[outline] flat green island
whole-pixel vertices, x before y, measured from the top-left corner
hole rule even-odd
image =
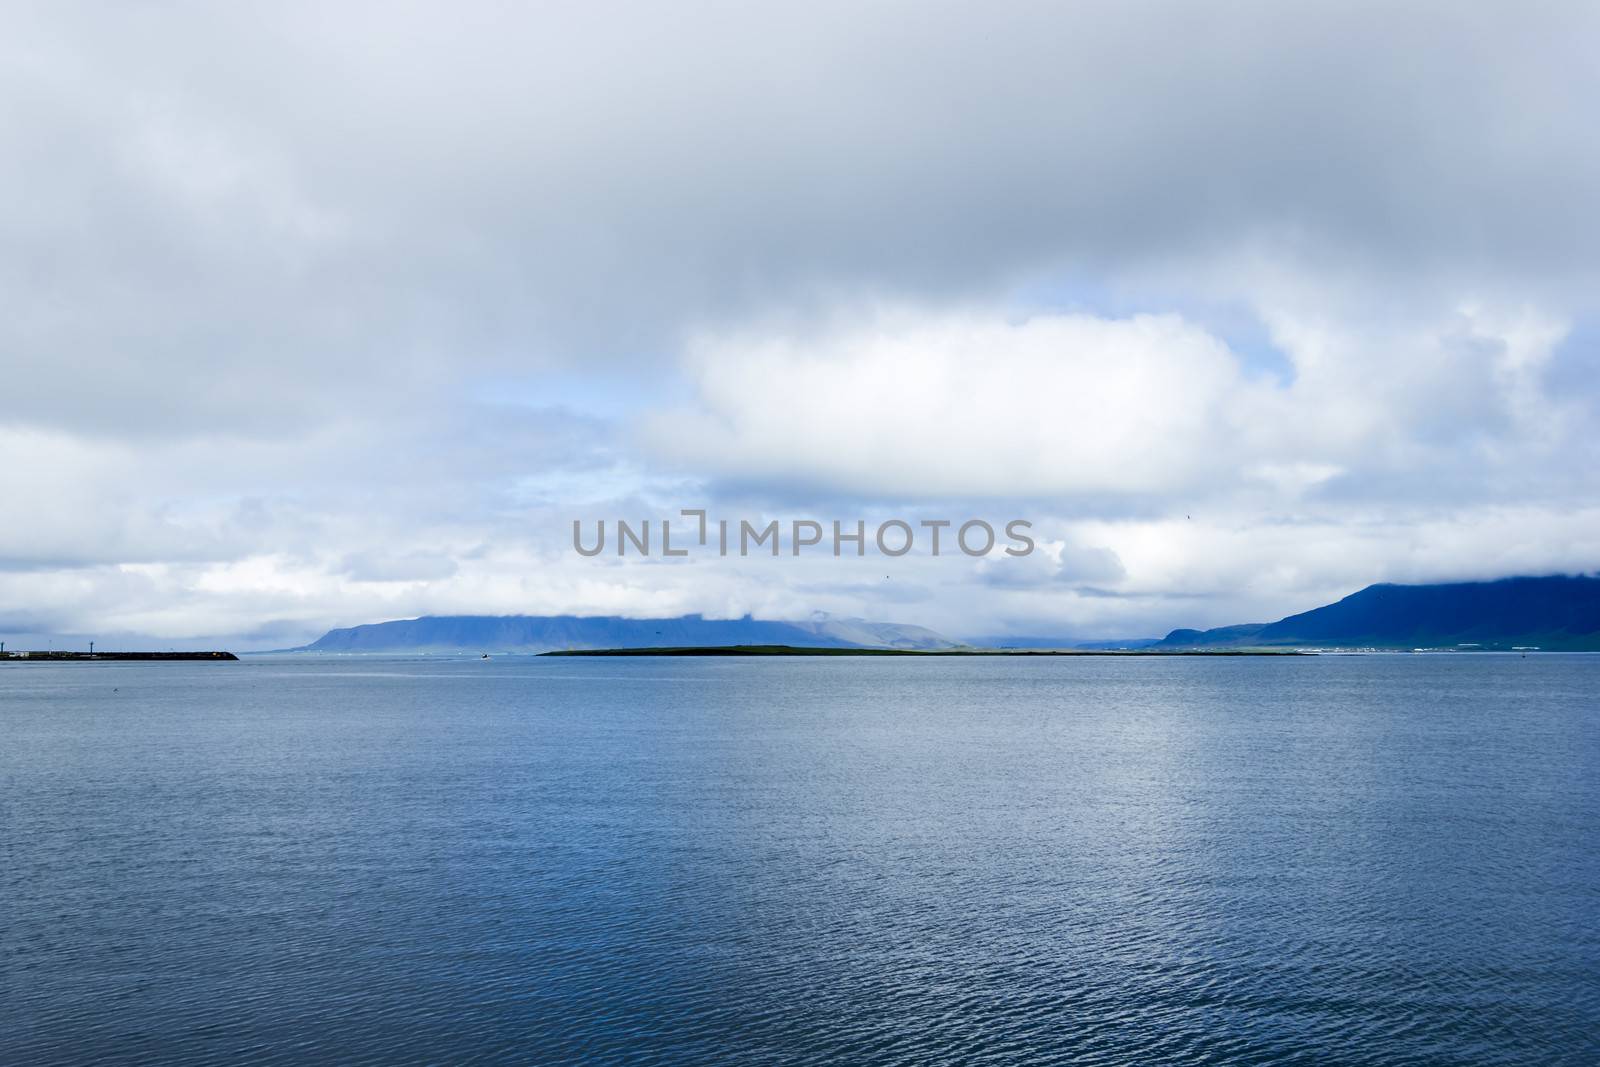
[[[1248,649],[1201,650],[1193,649],[1134,649],[1130,650],[1074,649],[952,649],[930,650],[860,648],[805,647],[786,645],[729,645],[561,650],[545,652],[542,656],[801,656],[812,657],[843,656],[977,657],[1148,656],[1155,657],[1194,656],[1294,656],[1314,654],[1296,650]]]

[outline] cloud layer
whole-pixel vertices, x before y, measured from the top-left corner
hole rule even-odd
[[[644,431],[652,451],[677,456],[690,468],[744,481],[788,481],[886,500],[971,497],[1092,499],[1101,514],[1255,499],[1280,507],[1321,500],[1336,507],[1451,503],[1463,506],[1568,498],[1596,486],[1591,393],[1552,388],[1547,378],[1570,324],[1530,306],[1415,307],[1402,317],[1344,317],[1296,304],[1262,303],[1258,309],[1289,371],[1284,378],[1257,372],[1221,338],[1176,314],[1123,317],[1046,313],[1018,319],[995,312],[888,311],[793,334],[765,331],[699,337],[689,345],[686,367],[697,388],[696,403],[649,420]]]
[[[208,6],[19,5],[0,44],[0,375],[0,629],[285,635],[424,610],[855,612],[978,632],[1047,627],[1091,635],[1278,615],[1371,580],[1600,567],[1595,548],[1600,146],[1594,136],[1600,15],[1592,4],[1478,5],[1416,3],[912,5],[282,5],[251,12]],[[876,569],[633,566],[577,560],[564,548],[570,518],[653,514],[699,503],[769,515],[1013,511],[1038,517],[1053,551],[1012,572],[905,559],[888,584]]]

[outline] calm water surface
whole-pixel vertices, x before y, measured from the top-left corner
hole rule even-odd
[[[616,660],[264,659],[234,664],[0,665],[0,1062],[435,1062],[1077,1064],[1600,1064],[1600,656],[1482,656],[1277,659]]]

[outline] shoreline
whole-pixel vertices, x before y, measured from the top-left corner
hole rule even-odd
[[[923,657],[994,657],[1141,656],[1164,657],[1182,656],[1227,657],[1254,656],[1300,656],[1317,654],[1295,650],[1193,650],[1025,649],[958,649],[930,650],[747,645],[556,650],[537,654],[544,657],[609,656],[769,656],[900,656]]]
[[[36,661],[55,662],[122,661],[238,661],[238,655],[225,651],[164,652],[109,652],[19,651],[15,652],[0,652],[0,661],[15,662],[32,662]]]

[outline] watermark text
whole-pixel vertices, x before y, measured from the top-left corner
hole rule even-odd
[[[572,548],[581,556],[594,557],[609,553],[622,556],[681,558],[696,553],[713,553],[721,557],[830,555],[834,557],[865,556],[870,544],[880,555],[900,558],[920,548],[933,557],[958,554],[983,558],[998,548],[1010,557],[1028,557],[1035,549],[1031,521],[1016,518],[1003,523],[999,534],[995,525],[983,519],[889,519],[869,525],[866,520],[766,519],[710,519],[705,509],[681,509],[678,519],[572,521]]]

